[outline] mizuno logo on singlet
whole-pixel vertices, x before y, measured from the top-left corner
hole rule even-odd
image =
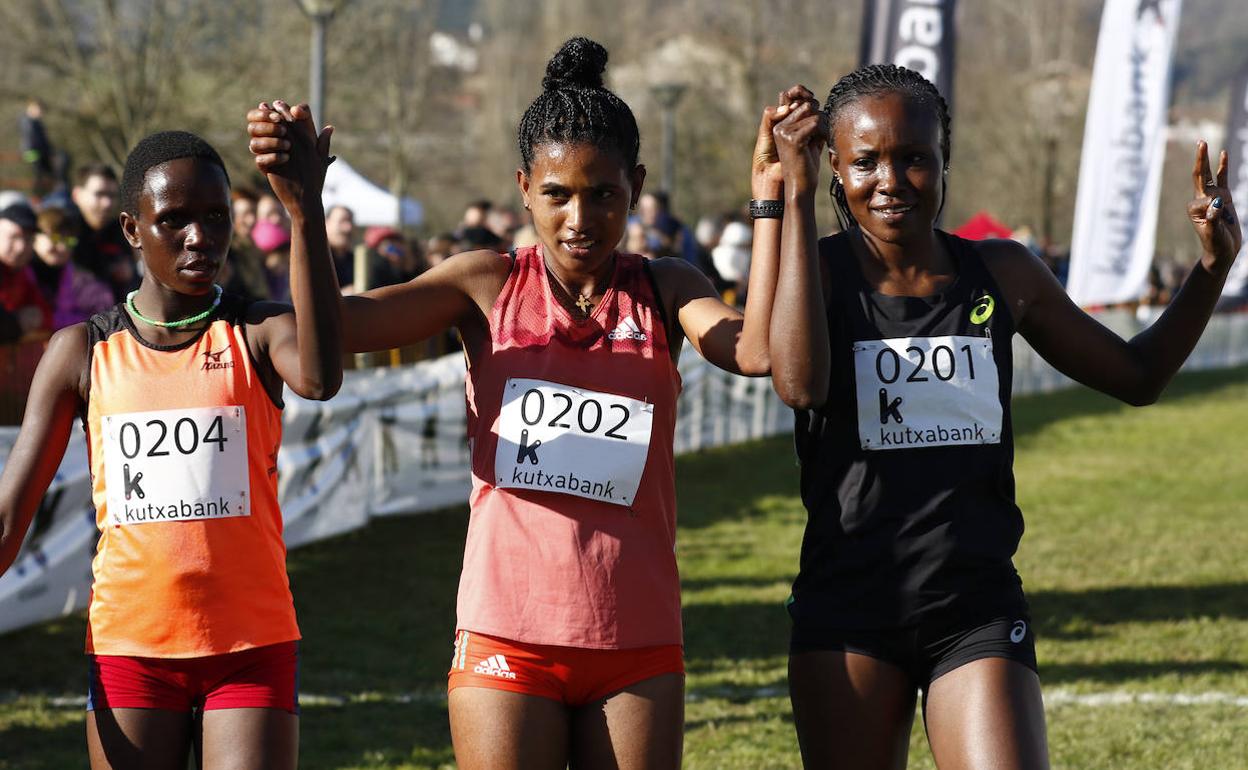
[[[221,362],[222,355],[230,349],[227,347],[215,352],[209,350],[203,351],[204,361],[200,371],[207,371],[233,368],[236,364],[232,360]]]
[[[482,661],[473,668],[474,673],[488,675],[511,680],[517,679],[516,673],[512,672],[503,654],[496,654]]]
[[[626,340],[630,339],[639,341],[643,341],[647,340],[647,335],[641,331],[635,320],[630,316],[621,322],[614,331],[610,332],[607,336],[609,340]]]

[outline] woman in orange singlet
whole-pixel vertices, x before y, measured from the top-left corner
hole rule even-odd
[[[450,722],[457,762],[461,768],[677,767],[681,760],[684,686],[679,586],[676,563],[673,434],[680,379],[675,365],[684,339],[718,368],[751,376],[769,373],[767,342],[779,244],[779,219],[758,219],[755,241],[771,244],[770,254],[755,255],[745,315],[721,301],[707,278],[683,259],[645,260],[616,250],[644,182],[636,123],[629,107],[601,84],[607,53],[593,41],[575,37],[549,61],[541,95],[528,107],[519,127],[519,190],[539,237],[539,244],[506,255],[484,250],[458,254],[411,281],[343,299],[345,347],[356,352],[410,345],[456,326],[464,341],[472,471],[471,513],[457,607],[457,634],[449,680]],[[778,208],[780,177],[770,132],[779,110],[768,110],[760,130],[753,177],[754,195]],[[253,152],[261,169],[287,151],[284,124],[263,106],[250,114]],[[806,119],[817,122],[817,113],[806,105]]]
[[[142,139],[129,156],[121,184],[123,232],[145,263],[143,284],[125,302],[54,334],[35,374],[22,430],[0,476],[0,574],[12,564],[38,503],[62,458],[76,416],[86,429],[100,539],[93,563],[94,584],[88,618],[89,681],[87,731],[92,768],[185,768],[194,745],[200,767],[295,768],[298,738],[296,683],[299,632],[289,589],[276,491],[276,454],[280,444],[282,383],[306,398],[329,398],[342,379],[337,285],[326,242],[319,200],[330,131],[316,137],[307,108],[277,104],[300,151],[298,162],[276,165],[268,178],[295,220],[291,266],[294,307],[227,296],[214,281],[228,250],[231,233],[229,183],[222,159],[204,140],[184,132],[164,132]]]

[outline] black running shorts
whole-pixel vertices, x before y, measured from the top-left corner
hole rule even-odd
[[[1003,658],[1023,664],[1033,671],[1037,671],[1034,637],[1029,617],[1022,615],[973,619],[951,624],[928,621],[911,626],[880,630],[856,630],[821,628],[795,623],[792,632],[790,650],[793,654],[816,651],[838,651],[869,656],[897,666],[907,674],[916,688],[926,690],[935,679],[967,663],[986,658]]]

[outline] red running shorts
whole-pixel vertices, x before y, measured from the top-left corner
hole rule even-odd
[[[224,654],[186,659],[149,658],[126,656],[89,655],[89,678],[87,711],[117,708],[159,709],[177,712],[239,708],[271,708],[298,714],[297,698],[299,650],[297,640]]]
[[[599,701],[613,693],[650,678],[671,673],[684,673],[682,644],[626,649],[594,649],[528,644],[461,630],[456,635],[454,655],[448,677],[448,692],[460,687],[482,687],[544,697],[573,707]]]

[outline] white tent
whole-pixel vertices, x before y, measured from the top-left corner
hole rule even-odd
[[[353,211],[355,223],[359,226],[381,225],[388,226],[397,226],[398,208],[396,198],[388,191],[372,182],[360,174],[340,157],[327,168],[322,198],[326,210],[335,205],[344,205]],[[403,226],[417,226],[423,222],[423,208],[419,202],[411,198],[404,198],[403,203]]]

